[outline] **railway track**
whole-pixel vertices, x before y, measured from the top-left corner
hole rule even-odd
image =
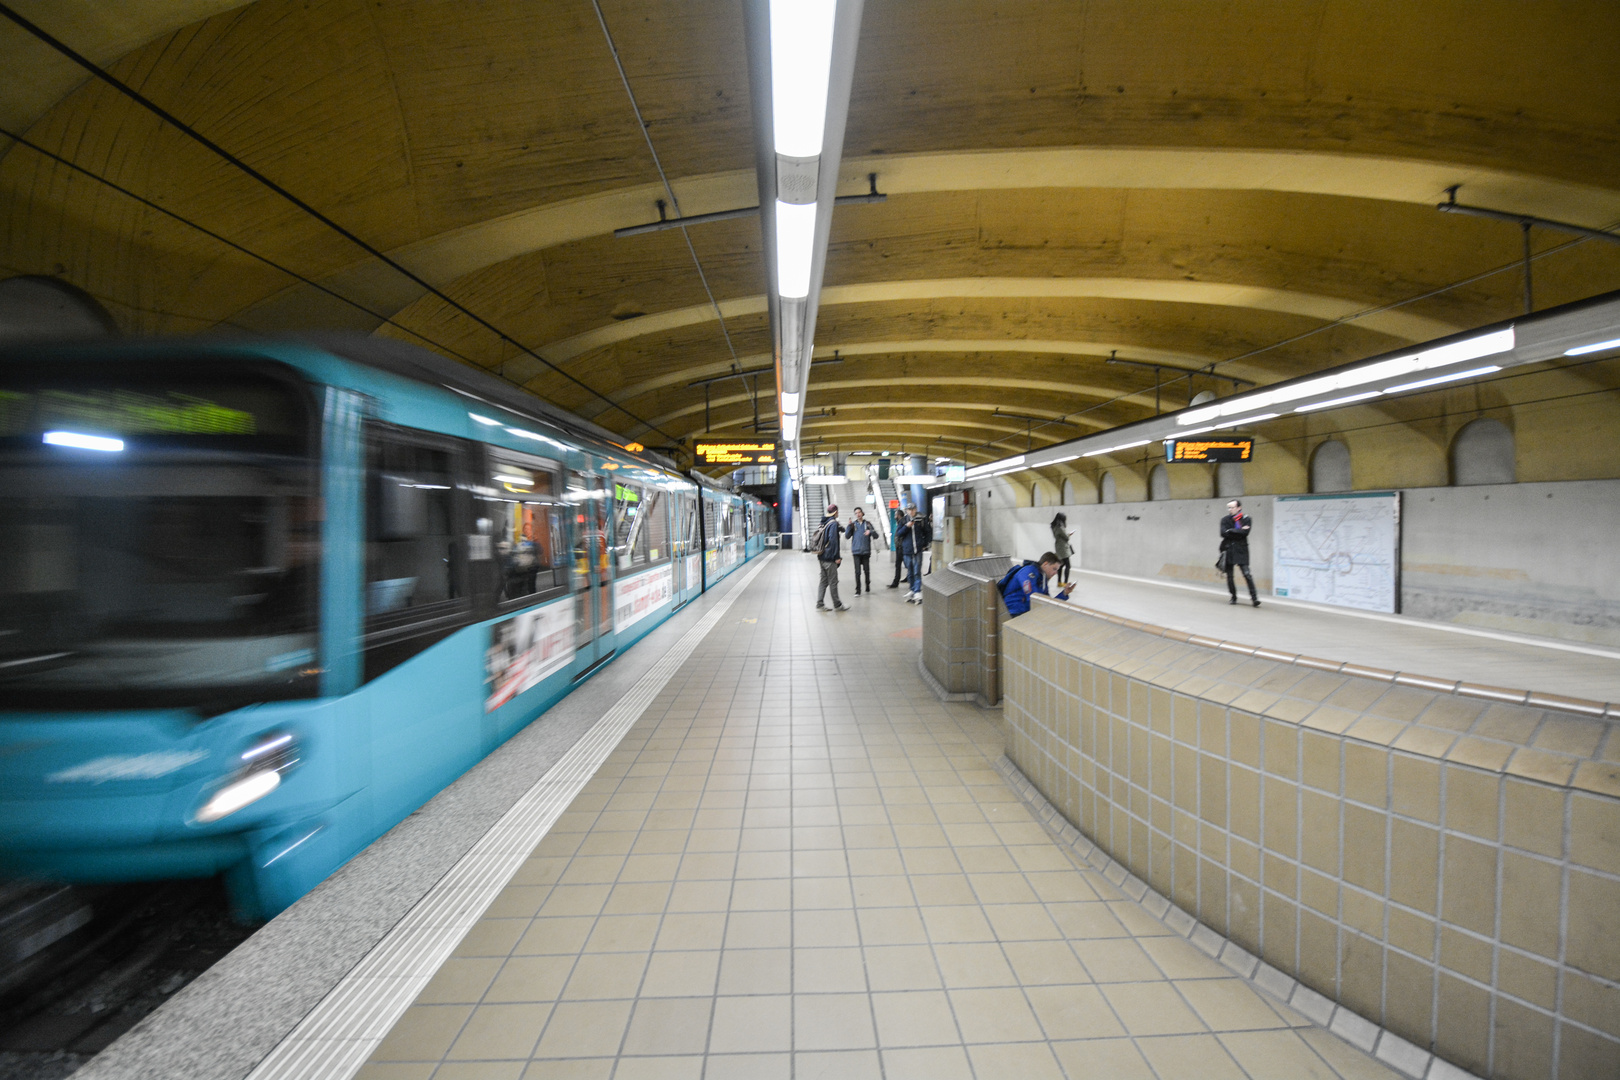
[[[233,921],[219,880],[211,879],[117,886],[71,888],[7,882],[0,886],[0,945],[6,964],[0,975],[0,1080],[58,1080],[72,1073],[251,934],[254,929]]]

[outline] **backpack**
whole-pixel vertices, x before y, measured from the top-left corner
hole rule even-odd
[[[809,543],[808,551],[819,556],[826,550],[828,539],[828,527],[825,520]]]
[[[1035,561],[1026,559],[1020,564],[1013,566],[997,583],[997,587],[998,593],[1004,596],[1007,587],[1014,575],[1025,567],[1037,565]]]

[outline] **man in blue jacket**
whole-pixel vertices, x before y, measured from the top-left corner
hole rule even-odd
[[[819,527],[821,547],[819,555],[820,585],[816,610],[826,610],[825,597],[830,585],[835,611],[848,611],[847,607],[841,603],[838,587],[838,568],[841,564],[841,545],[842,529],[838,521],[836,504],[829,504],[826,508],[825,515]]]
[[[1032,595],[1049,595],[1046,582],[1056,575],[1062,563],[1053,552],[1047,552],[1042,555],[1036,565],[1026,565],[1014,571],[1006,578],[1003,590],[1003,597],[1011,619],[1030,611]],[[1055,598],[1066,601],[1073,584],[1062,585]]]
[[[907,510],[906,520],[899,529],[897,539],[901,555],[907,570],[910,589],[906,599],[907,603],[921,603],[921,558],[933,539],[926,519],[921,517],[913,507]]]

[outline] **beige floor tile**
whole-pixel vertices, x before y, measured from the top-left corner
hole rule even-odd
[[[1293,1030],[1224,1033],[1219,1036],[1221,1042],[1252,1080],[1337,1080],[1337,1073]]]
[[[994,941],[997,936],[979,905],[926,907],[921,909],[922,919],[931,941],[937,944]]]
[[[870,908],[858,910],[858,920],[862,944],[866,946],[924,944],[928,939],[917,908]]]
[[[867,994],[799,994],[794,997],[794,1046],[796,1051],[815,1050],[844,1050],[870,1048],[877,1046],[872,1021],[872,1004]]]
[[[1059,943],[1035,941],[1002,942],[1002,949],[1018,981],[1025,986],[1090,983],[1091,978],[1069,948]]]
[[[355,1075],[354,1080],[429,1080],[437,1067],[437,1063],[402,1063],[368,1062]]]
[[[632,914],[659,914],[666,909],[671,893],[671,881],[667,880],[640,882],[626,882],[622,880],[612,890],[601,910],[605,914],[615,915]]]
[[[661,917],[654,915],[600,916],[585,945],[586,951],[599,952],[640,951],[651,950],[660,927]]]
[[[936,989],[943,985],[932,949],[925,945],[902,945],[898,946],[868,946],[863,949],[868,980],[872,991],[884,991]]]
[[[1055,871],[1070,871],[1074,869],[1074,864],[1066,854],[1049,839],[1045,843],[1008,846],[1007,851],[1019,869],[1027,873]],[[1044,833],[1040,826],[1032,826],[1032,828]]]
[[[1348,1044],[1330,1032],[1314,1026],[1297,1030],[1298,1036],[1333,1066],[1344,1080],[1400,1080],[1399,1075]]]
[[[849,870],[845,853],[840,843],[829,849],[821,850],[796,850],[791,854],[792,877],[819,877],[848,876]]]
[[[872,998],[879,1043],[883,1048],[956,1045],[961,1040],[947,995],[942,991],[913,991],[909,992],[874,994]]]
[[[1097,894],[1091,887],[1085,874],[1067,870],[1027,874],[1025,878],[1032,890],[1041,901],[1051,903],[1091,901],[1097,899]]]
[[[542,917],[565,916],[594,916],[600,913],[613,887],[605,884],[586,885],[559,885],[553,888],[537,913]]]
[[[619,883],[636,882],[667,882],[675,877],[682,861],[683,855],[671,853],[672,854],[646,854],[632,855],[626,858],[618,878]]]
[[[1025,987],[1025,992],[1048,1038],[1054,1040],[1107,1038],[1124,1036],[1126,1032],[1097,988],[1089,985]]]
[[[789,1080],[792,1073],[792,1055],[788,1053],[774,1054],[759,1054],[711,1055],[706,1058],[704,1080]]]
[[[441,1065],[433,1075],[434,1080],[519,1080],[526,1066],[526,1060],[505,1061],[447,1062]]]
[[[711,995],[715,992],[718,971],[721,954],[719,950],[697,952],[683,951],[672,952],[654,951],[644,976],[640,994],[644,997]]]
[[[930,848],[901,848],[901,856],[907,872],[913,875],[942,874],[953,874],[961,872],[963,868],[954,850],[948,847],[932,847]]]
[[[1159,1080],[1131,1039],[1090,1039],[1076,1042],[1054,1042],[1051,1047],[1070,1080]]]
[[[792,997],[785,995],[758,995],[746,997],[720,997],[716,999],[708,1051],[712,1054],[785,1052],[791,1049]]]
[[[890,875],[903,874],[907,871],[898,848],[879,848],[866,850],[851,850],[848,854],[849,871],[851,876]]]
[[[619,855],[603,856],[579,855],[573,858],[559,880],[559,884],[579,884],[614,883],[624,865],[625,858]]]
[[[1287,1024],[1256,990],[1239,978],[1178,981],[1175,985],[1212,1031],[1219,1032],[1232,1032],[1284,1028]]]
[[[527,928],[515,945],[509,945],[501,950],[501,955],[577,954],[581,950],[594,927],[596,920],[589,917],[538,918],[527,924]]]
[[[985,905],[984,911],[995,931],[997,937],[1003,941],[1016,941],[1055,940],[1066,936],[1054,922],[1043,904],[1009,904],[1005,905]]]
[[[968,876],[963,874],[935,874],[931,875],[918,875],[910,878],[910,884],[916,896],[916,903],[921,906],[950,906],[975,905],[980,902],[970,885]]]
[[[453,1005],[411,1005],[383,1040],[371,1057],[378,1062],[399,1061],[436,1061],[442,1058],[474,1010],[471,1006]]]
[[[1017,980],[998,944],[964,944],[935,946],[934,953],[946,988],[967,988],[1013,986],[1017,984]]]
[[[1154,1068],[1162,1080],[1247,1080],[1246,1075],[1213,1035],[1184,1035],[1178,1036],[1142,1038],[1136,1040],[1136,1047]]]
[[[858,907],[874,907],[913,906],[912,880],[903,875],[875,875],[851,877],[853,903]]]
[[[445,1056],[449,1059],[526,1059],[534,1048],[554,1008],[551,1004],[486,1004],[476,1009]]]
[[[742,995],[785,994],[791,992],[791,975],[792,963],[791,950],[785,949],[755,949],[727,950],[722,953],[719,971],[718,993],[722,995]]]
[[[647,953],[588,953],[580,956],[561,996],[563,1000],[611,999],[630,998],[636,995],[649,958]]]
[[[628,1001],[573,1001],[556,1004],[545,1031],[533,1052],[534,1057],[585,1057],[617,1054],[628,1021],[632,1003]]]
[[[976,1073],[979,1077],[1014,1078],[1021,1080],[1064,1080],[1064,1074],[1050,1047],[1044,1041],[1038,1043],[971,1045],[967,1049]]]
[[[850,877],[796,878],[792,880],[792,905],[797,909],[846,908],[853,907],[853,900]]]
[[[965,1048],[960,1046],[937,1047],[906,1049],[884,1049],[882,1053],[885,1080],[972,1080],[972,1074]]]
[[[1231,971],[1206,955],[1184,938],[1177,936],[1148,938],[1137,942],[1152,959],[1165,976],[1174,980],[1183,980],[1213,978],[1218,979],[1231,977]]]
[[[508,956],[513,950],[514,944],[524,937],[531,927],[531,920],[527,919],[486,917],[475,923],[455,949],[453,955],[459,957]]]
[[[531,885],[509,884],[483,913],[483,918],[530,918],[536,914],[551,892],[550,885]]]
[[[626,855],[636,848],[639,834],[632,832],[624,832],[599,831],[586,834],[580,843],[575,856],[621,856]]]
[[[712,881],[679,881],[674,883],[666,909],[671,912],[722,912],[728,909],[732,885],[728,880]]]
[[[740,867],[741,857],[730,853],[687,853],[680,860],[676,878],[683,881],[710,880],[731,881],[734,876],[741,876]],[[781,876],[779,873],[763,876]]]
[[[836,947],[859,947],[861,940],[854,911],[847,909],[800,910],[793,913],[794,945],[800,948]]]
[[[632,1055],[675,1055],[702,1054],[706,1048],[713,998],[643,998],[636,1003],[621,1053]]]
[[[951,990],[949,994],[963,1038],[968,1043],[1001,1043],[1045,1039],[1044,1035],[1022,991],[1015,987]]]
[[[722,946],[728,917],[723,913],[671,913],[664,916],[656,940],[656,948],[660,950],[696,950],[717,949]]]
[[[1084,902],[1063,902],[1046,904],[1048,912],[1066,937],[1074,939],[1123,938],[1129,933],[1120,920],[1107,904],[1099,901]]]
[[[484,1001],[501,1003],[553,1001],[560,996],[574,966],[576,957],[572,955],[550,956],[515,956],[507,960],[484,996]]]
[[[733,911],[729,917],[725,937],[726,949],[747,949],[786,948],[792,945],[792,927],[791,912],[785,911]]]
[[[1094,981],[1101,983],[1135,981],[1160,978],[1158,970],[1142,947],[1133,940],[1126,938],[1071,940],[1069,944]]]
[[[980,903],[987,905],[1016,904],[1033,904],[1040,900],[1025,875],[1009,873],[996,874],[974,874],[969,877],[972,888]]]
[[[865,961],[861,949],[854,947],[820,948],[801,948],[795,949],[793,957],[793,988],[795,993],[826,993],[865,992],[867,988]]]
[[[595,1059],[550,1061],[532,1061],[524,1072],[522,1080],[608,1080],[616,1063],[612,1057]]]
[[[1006,848],[999,846],[990,847],[970,847],[959,849],[957,854],[961,868],[970,874],[1019,872],[1020,868]]]
[[[797,1080],[882,1080],[881,1064],[877,1052],[873,1050],[858,1050],[854,1051],[823,1051],[799,1052],[794,1055],[794,1075]]]
[[[417,998],[418,1004],[473,1004],[479,1001],[501,970],[503,962],[498,958],[450,958],[436,973]]]
[[[512,878],[512,884],[519,886],[538,886],[555,884],[567,866],[568,859],[564,857],[544,856],[537,855],[531,857],[522,864]]]
[[[1171,983],[1161,982],[1105,983],[1099,987],[1129,1033],[1134,1036],[1168,1035],[1203,1032],[1207,1028],[1176,992]]]
[[[687,1056],[627,1057],[619,1060],[617,1069],[613,1074],[613,1080],[702,1080],[704,1059],[701,1055]]]

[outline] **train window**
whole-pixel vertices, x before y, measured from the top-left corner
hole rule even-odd
[[[487,482],[478,489],[476,545],[489,544],[488,553],[473,552],[493,560],[496,602],[507,604],[535,601],[567,586],[569,549],[566,538],[567,503],[563,500],[558,465],[548,460],[491,448]]]
[[[664,492],[657,488],[645,488],[634,484],[614,483],[614,531],[616,564],[621,570],[643,567],[668,558],[666,510],[663,500]]]
[[[370,620],[398,621],[406,615],[424,613],[448,602],[465,598],[463,555],[459,541],[454,500],[457,473],[451,443],[370,424],[367,433],[366,615]]]

